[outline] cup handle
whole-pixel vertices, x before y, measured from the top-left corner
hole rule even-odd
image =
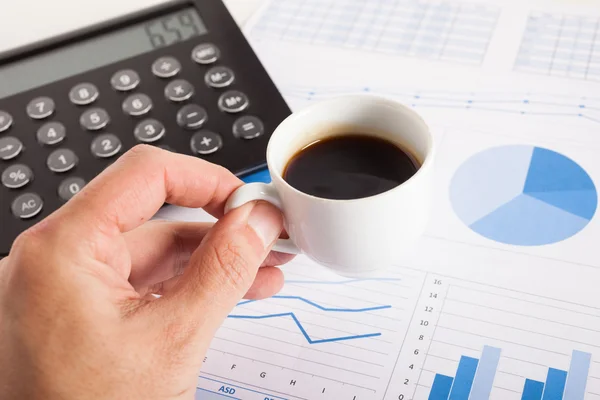
[[[224,212],[227,213],[231,210],[239,207],[251,201],[262,200],[270,203],[283,211],[281,200],[273,185],[257,182],[246,184],[238,188],[228,199],[225,206]],[[300,254],[301,252],[296,246],[291,239],[278,239],[273,246],[273,250],[279,252],[291,254]]]

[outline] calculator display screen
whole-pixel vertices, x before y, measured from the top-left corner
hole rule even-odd
[[[135,56],[207,33],[207,28],[195,8],[190,7],[88,39],[84,40],[0,67],[0,98],[5,97],[93,69]]]

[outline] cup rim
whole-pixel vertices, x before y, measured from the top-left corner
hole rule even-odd
[[[279,124],[274,131],[268,143],[266,153],[267,167],[273,180],[276,179],[285,186],[296,194],[309,198],[313,200],[328,203],[352,203],[376,199],[388,196],[413,184],[423,174],[425,169],[429,169],[435,150],[433,136],[427,123],[419,114],[409,107],[395,100],[382,96],[369,93],[356,93],[358,94],[341,95],[317,102],[305,107],[297,112],[292,113]],[[273,138],[283,130],[299,118],[303,118],[306,114],[319,107],[327,106],[327,104],[352,100],[365,100],[389,106],[403,110],[419,121],[425,128],[427,145],[424,159],[420,167],[409,179],[395,187],[384,192],[370,196],[352,199],[332,199],[315,196],[299,190],[288,183],[283,177],[280,171],[276,171],[272,166]]]

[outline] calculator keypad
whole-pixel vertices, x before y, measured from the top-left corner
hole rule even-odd
[[[177,114],[177,122],[179,126],[184,128],[193,129],[200,128],[206,121],[208,117],[207,111],[202,107],[196,104],[188,104],[180,109]]]
[[[166,85],[165,90],[165,97],[169,100],[176,102],[182,102],[190,98],[194,93],[194,88],[192,84],[185,80],[181,79],[177,79],[172,81]]]
[[[0,110],[0,133],[8,130],[11,126],[13,122],[13,118],[12,117],[8,112]]]
[[[174,76],[178,74],[181,69],[181,65],[179,61],[173,57],[161,57],[156,60],[152,65],[152,71],[155,76],[162,78],[169,78]]]
[[[210,64],[215,62],[219,59],[220,55],[220,51],[217,46],[211,43],[204,43],[198,45],[193,49],[192,54],[192,58],[196,63],[205,65]]]
[[[150,143],[155,142],[161,139],[164,135],[166,131],[164,125],[156,119],[147,119],[142,121],[136,126],[134,131],[134,135],[138,141],[146,143]]]
[[[87,130],[94,131],[99,130],[107,126],[111,119],[105,109],[99,108],[93,108],[86,111],[81,115],[80,119],[80,123],[83,128]]]
[[[84,179],[77,177],[69,177],[62,181],[58,189],[58,194],[61,199],[65,201],[69,200],[77,194],[84,187],[86,183]]]
[[[214,153],[220,149],[223,144],[221,136],[214,132],[206,130],[203,130],[196,133],[192,136],[191,143],[191,147],[192,151],[196,154],[202,155],[206,155]]]
[[[221,110],[225,112],[232,113],[238,113],[245,110],[249,105],[249,99],[243,92],[235,90],[231,90],[226,92],[221,95],[218,101],[218,105]]]
[[[55,110],[55,104],[54,100],[48,97],[39,97],[30,101],[26,109],[28,115],[33,119],[37,120],[46,118],[53,114]]]
[[[21,188],[30,182],[33,178],[33,173],[31,169],[27,166],[23,164],[13,164],[4,170],[1,176],[1,180],[3,185],[8,188],[13,189]]]
[[[12,202],[11,209],[13,214],[17,217],[22,219],[26,219],[34,217],[41,212],[43,206],[43,202],[41,197],[35,193],[25,193],[15,198],[16,199]]]
[[[128,96],[124,101],[121,107],[125,113],[132,116],[138,116],[143,115],[147,113],[151,110],[153,105],[152,101],[148,95],[140,93],[139,93]]]
[[[74,168],[78,162],[78,158],[72,150],[64,148],[66,149],[58,149],[54,151],[48,156],[47,161],[47,165],[50,170],[57,173],[61,173],[66,172]]]
[[[23,148],[23,145],[21,141],[14,137],[9,136],[0,138],[0,159],[5,160],[10,160],[18,156],[21,152]]]
[[[82,83],[73,87],[69,93],[69,98],[72,103],[78,105],[88,105],[94,102],[98,98],[99,94],[98,88],[94,85],[90,83]]]
[[[120,152],[122,145],[121,140],[117,136],[113,134],[108,133],[100,135],[93,140],[91,146],[91,150],[94,155],[100,158],[109,158],[114,156]]]
[[[123,92],[129,91],[137,88],[141,80],[139,75],[136,71],[129,69],[117,71],[112,77],[111,80],[111,85],[114,89],[118,91]]]
[[[66,128],[61,122],[49,122],[41,126],[38,130],[36,135],[39,143],[43,145],[50,146],[55,145],[61,142],[65,139],[66,135]]]
[[[234,82],[235,78],[234,72],[230,68],[221,66],[211,68],[206,74],[205,77],[205,81],[208,86],[215,88],[222,88],[226,87],[230,85]]]

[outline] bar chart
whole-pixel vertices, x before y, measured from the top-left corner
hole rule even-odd
[[[385,399],[446,400],[600,400],[600,309],[523,292],[444,277],[428,275],[393,376]]]

